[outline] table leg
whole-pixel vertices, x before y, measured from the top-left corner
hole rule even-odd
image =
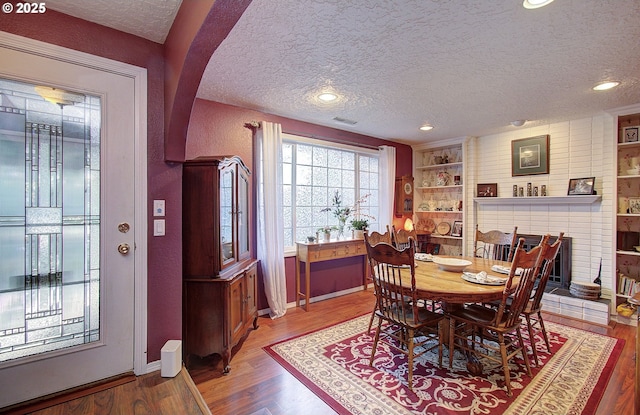
[[[363,289],[365,292],[368,288],[368,282],[370,278],[369,271],[368,257],[365,254],[364,259],[363,278]]]
[[[296,255],[296,278],[295,282],[296,302],[296,307],[300,307],[300,292],[301,288],[300,283],[300,262],[299,257],[300,256]]]
[[[306,284],[305,293],[305,311],[309,311],[310,299],[310,262],[308,259],[305,263],[305,280]]]

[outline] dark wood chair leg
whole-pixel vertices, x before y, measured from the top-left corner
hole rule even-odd
[[[377,308],[377,302],[372,311],[369,323],[367,332],[370,332],[371,330]]]
[[[540,329],[542,332],[543,336],[547,349],[549,353],[551,352],[550,348],[550,344],[546,330],[544,324],[542,316],[540,310],[538,313],[538,321],[540,325]]]
[[[536,366],[540,366],[537,352],[536,343],[534,335],[535,335],[532,322],[529,314],[525,314],[525,319],[526,319],[529,337],[529,342],[532,350],[532,354],[533,354]]]

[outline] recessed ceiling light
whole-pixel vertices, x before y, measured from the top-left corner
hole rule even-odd
[[[606,90],[613,88],[619,85],[621,83],[617,81],[607,81],[609,82],[604,82],[599,84],[594,87],[593,86],[593,90],[599,91]]]
[[[517,127],[523,126],[526,122],[528,120],[515,120],[510,122],[511,125]]]
[[[527,9],[534,9],[542,7],[547,5],[554,1],[552,0],[524,0],[523,3],[523,7]]]
[[[421,126],[419,129],[423,131],[428,131],[434,128],[433,126],[429,124],[424,124],[426,125]]]
[[[325,102],[329,102],[333,101],[337,99],[337,95],[333,93],[327,92],[325,92],[318,95],[318,99]]]

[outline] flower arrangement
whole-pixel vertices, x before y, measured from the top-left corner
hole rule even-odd
[[[342,196],[338,190],[336,190],[332,198],[332,207],[328,207],[321,210],[320,212],[326,212],[331,211],[340,223],[346,223],[346,221],[351,214],[353,207],[343,206]]]
[[[351,206],[343,206],[343,201],[342,196],[339,190],[336,190],[332,198],[332,206],[322,209],[321,212],[332,212],[334,216],[338,219],[338,227],[336,228],[339,232],[340,236],[342,236],[344,232],[344,227],[348,219],[352,215],[358,216],[350,222],[353,229],[358,229],[356,226],[361,226],[364,230],[369,224],[367,218],[375,220],[372,216],[365,214],[361,212],[361,206],[371,194],[366,194],[359,199]]]

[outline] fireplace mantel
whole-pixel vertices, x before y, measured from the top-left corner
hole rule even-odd
[[[525,205],[539,205],[562,204],[590,204],[602,201],[602,195],[575,195],[573,196],[542,196],[520,197],[477,197],[472,200],[476,203],[487,205],[502,204]]]

